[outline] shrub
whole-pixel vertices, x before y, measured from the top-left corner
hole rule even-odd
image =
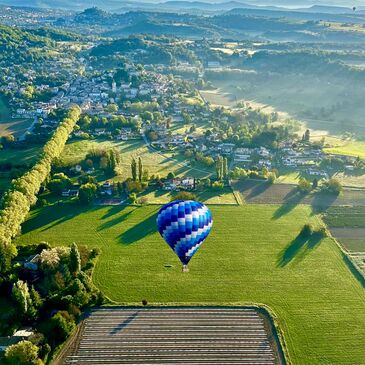
[[[224,187],[224,183],[221,181],[217,181],[213,182],[211,186],[213,190],[217,190],[215,191],[222,190]]]
[[[171,200],[171,201],[180,200],[197,200],[197,196],[191,192],[181,191],[182,192],[178,192]]]
[[[7,364],[12,365],[40,365],[44,363],[38,358],[39,348],[35,345],[29,341],[20,341],[19,343],[12,345],[8,347],[5,353],[5,357]]]
[[[304,225],[301,230],[300,235],[301,236],[305,238],[306,238],[310,237],[313,233],[314,232],[314,228],[312,224],[308,223]]]
[[[301,178],[298,183],[298,190],[303,194],[307,194],[311,191],[312,187],[311,182],[304,178]]]

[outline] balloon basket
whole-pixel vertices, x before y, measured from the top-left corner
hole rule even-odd
[[[183,265],[182,270],[182,272],[189,272],[189,267],[187,265]]]

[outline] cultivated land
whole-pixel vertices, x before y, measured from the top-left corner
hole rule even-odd
[[[234,190],[237,191],[248,204],[283,204],[277,212],[278,217],[286,213],[299,204],[306,204],[311,206],[315,213],[326,211],[329,207],[334,206],[350,205],[355,206],[365,206],[365,190],[344,190],[341,194],[337,196],[333,194],[324,192],[316,192],[305,195],[299,193],[296,185],[290,184],[272,184],[260,181],[248,179],[236,182],[232,185]]]
[[[137,307],[110,307],[94,309],[82,325],[83,330],[80,338],[74,340],[75,346],[71,345],[64,362],[58,362],[64,364],[84,365],[97,363],[108,364],[182,364],[186,365],[205,364],[230,365],[234,364],[267,365],[277,365],[281,363],[274,337],[266,329],[271,327],[265,317],[261,315],[253,308],[231,308],[200,307],[192,307],[145,308]]]
[[[304,223],[311,222],[319,226],[320,220],[313,215],[309,206],[299,205],[277,217],[278,205],[210,206],[214,217],[214,225],[210,236],[191,262],[189,275],[181,273],[181,264],[156,231],[155,221],[159,206],[133,207],[120,206],[84,208],[71,205],[49,207],[33,211],[23,227],[24,234],[17,240],[18,245],[46,241],[54,245],[77,243],[100,248],[102,253],[94,272],[94,281],[111,300],[119,303],[138,304],[144,298],[154,304],[249,304],[258,303],[268,305],[278,317],[279,326],[283,331],[293,364],[345,364],[352,365],[365,363],[363,344],[365,333],[365,294],[363,284],[354,277],[347,265],[342,252],[332,239],[327,238],[320,242],[313,240],[304,242],[296,237]]]

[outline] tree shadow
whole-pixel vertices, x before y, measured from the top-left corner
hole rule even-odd
[[[123,233],[118,237],[120,242],[124,245],[129,245],[134,243],[138,241],[155,232],[156,232],[156,225],[157,209],[153,214],[146,218],[145,220],[138,223],[134,226]]]
[[[125,209],[126,205],[114,205],[110,207],[107,213],[104,214],[101,218],[101,219],[105,219],[109,218],[114,215],[120,212],[124,209]]]
[[[111,330],[110,333],[112,335],[116,334],[121,331],[137,317],[139,313],[139,311],[137,311],[128,317],[126,319]]]
[[[271,185],[270,183],[266,182],[259,182],[261,183],[256,183],[246,197],[246,199],[254,198],[255,197],[265,192]]]
[[[273,220],[276,220],[289,213],[304,199],[305,195],[302,194],[298,192],[297,191],[294,195],[290,195],[290,197],[284,201],[284,202],[274,213],[272,217]]]
[[[132,212],[130,211],[126,213],[114,218],[107,221],[100,225],[97,229],[97,231],[99,231],[107,229],[124,221],[125,221]]]
[[[364,289],[365,287],[365,278],[363,274],[358,270],[350,258],[344,253],[342,253],[343,257],[343,260],[348,268],[354,276],[359,282],[362,286]]]
[[[299,233],[297,237],[293,240],[290,243],[282,252],[280,252],[277,264],[278,267],[284,267],[295,259],[297,262],[300,261],[312,250],[322,241],[323,237],[322,233],[313,233],[310,237],[306,237]]]
[[[59,205],[57,204],[41,208],[38,213],[31,216],[28,220],[23,223],[22,228],[22,232],[25,233],[44,227],[41,231],[46,231],[75,217],[86,210],[90,210],[90,207],[85,207],[79,206],[74,203],[63,203]]]
[[[338,195],[325,192],[318,192],[313,195],[312,203],[311,201],[312,211],[312,215],[323,213],[329,209],[337,199]]]

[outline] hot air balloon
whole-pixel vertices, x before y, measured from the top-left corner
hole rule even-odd
[[[164,205],[160,210],[157,217],[157,224],[158,230],[163,238],[173,250],[183,264],[183,272],[189,271],[187,265],[195,253],[209,234],[213,223],[212,215],[207,206],[199,202],[188,200],[177,200]]]

